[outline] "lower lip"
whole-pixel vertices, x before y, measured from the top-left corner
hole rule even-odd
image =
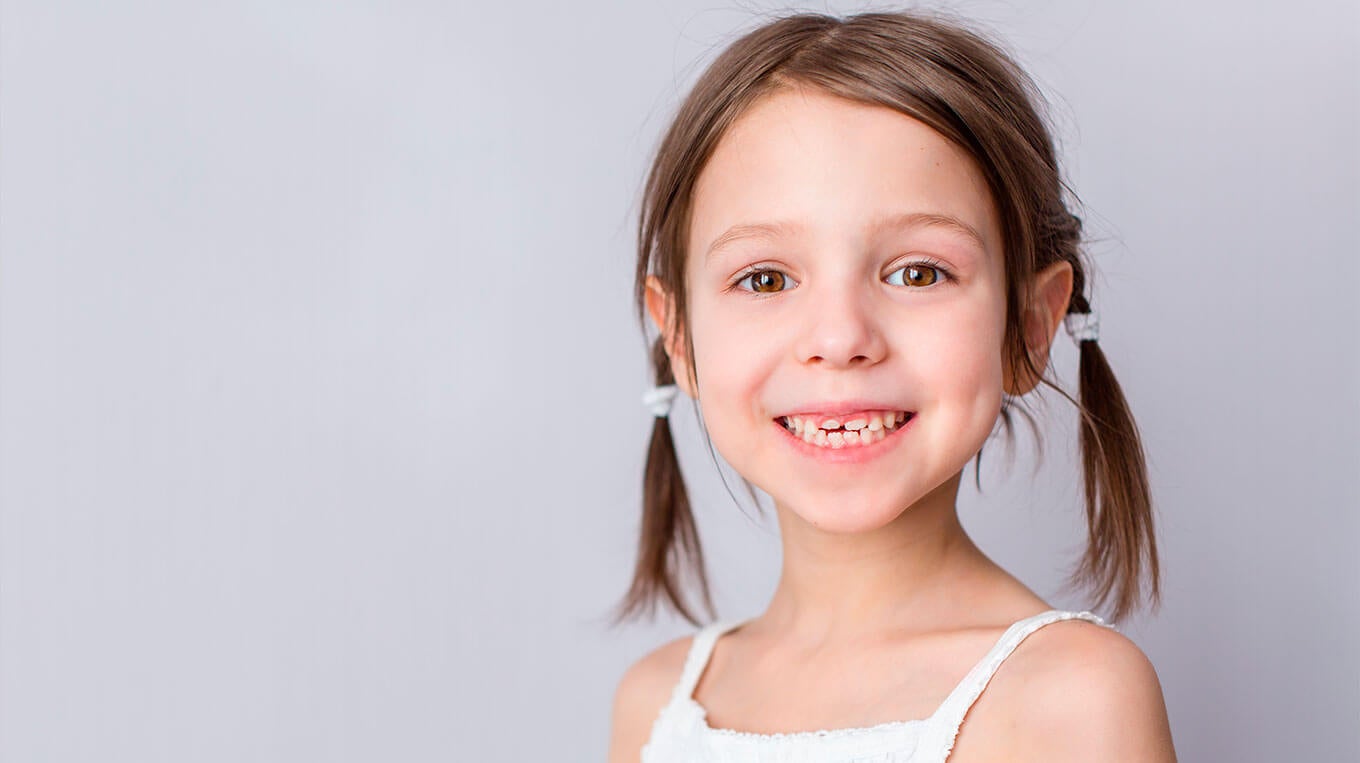
[[[893,448],[902,439],[901,435],[915,422],[917,415],[912,413],[903,423],[889,433],[882,439],[868,445],[855,445],[838,448],[818,446],[807,442],[787,429],[777,420],[772,420],[773,424],[792,446],[800,453],[826,463],[837,464],[858,464],[867,463],[883,455]]]

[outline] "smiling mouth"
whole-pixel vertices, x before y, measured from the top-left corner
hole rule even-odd
[[[776,421],[794,436],[813,446],[835,449],[871,445],[883,439],[899,428],[914,416],[913,412],[903,411],[874,411],[855,415],[845,419],[792,416],[779,417]]]

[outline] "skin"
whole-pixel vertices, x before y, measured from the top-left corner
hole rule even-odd
[[[694,358],[685,357],[683,336],[666,330],[673,302],[657,280],[648,281],[648,309],[663,333],[679,386],[698,403],[714,446],[737,471],[772,496],[781,532],[784,568],[767,610],[720,640],[693,696],[707,708],[709,725],[760,733],[855,727],[928,716],[1011,622],[1053,608],[979,551],[958,522],[956,499],[962,471],[993,430],[1005,391],[1023,395],[1038,381],[1012,375],[1001,360],[1005,307],[1004,244],[994,203],[979,170],[966,153],[920,122],[885,108],[856,103],[808,89],[785,89],[750,106],[722,139],[696,184],[686,267]],[[1148,659],[1125,636],[1089,623],[1071,620],[1041,628],[1010,655],[965,719],[950,761],[1175,760],[1160,686]],[[774,419],[819,401],[867,398],[916,415],[895,446],[867,464],[828,463],[797,452]],[[611,762],[634,760],[677,678],[690,638],[661,647],[628,669],[616,693]],[[1072,293],[1072,267],[1059,262],[1034,275],[1034,301],[1023,309],[1027,347],[1041,372]],[[738,238],[709,251],[735,225],[793,222],[796,226]],[[779,275],[739,280],[750,265]],[[908,224],[883,224],[906,213]]]

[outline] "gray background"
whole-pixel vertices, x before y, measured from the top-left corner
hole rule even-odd
[[[720,45],[778,5],[703,2],[349,3],[29,2],[0,4],[0,755],[3,761],[441,761],[602,760],[612,692],[624,667],[661,642],[692,630],[674,617],[610,632],[602,621],[631,574],[648,416],[637,398],[649,379],[630,301],[633,229],[645,163],[681,94]],[[1157,502],[1167,585],[1164,609],[1123,626],[1158,666],[1182,760],[1360,760],[1359,373],[1357,11],[1355,3],[1160,2],[963,2],[948,6],[998,29],[1048,91],[1070,176],[1089,208],[1103,345],[1143,427]],[[1085,604],[1058,589],[1082,542],[1072,409],[1050,395],[1042,464],[1023,429],[1010,471],[1000,440],[988,446],[980,495],[966,472],[960,512],[982,547],[1059,607]],[[779,552],[772,518],[732,499],[702,443],[690,406],[674,417],[723,616],[754,615],[773,588]],[[1057,373],[1075,386],[1076,349],[1060,334]],[[836,3],[812,9],[850,12],[877,6]]]

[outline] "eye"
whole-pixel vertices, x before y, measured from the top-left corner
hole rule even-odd
[[[951,275],[937,262],[929,260],[910,262],[895,270],[889,275],[887,280],[890,284],[923,288],[951,279]],[[899,273],[903,275],[895,278]]]
[[[786,290],[786,286],[796,283],[781,271],[769,268],[755,268],[745,271],[735,283],[733,287],[739,287],[743,290],[759,294],[772,294]]]

